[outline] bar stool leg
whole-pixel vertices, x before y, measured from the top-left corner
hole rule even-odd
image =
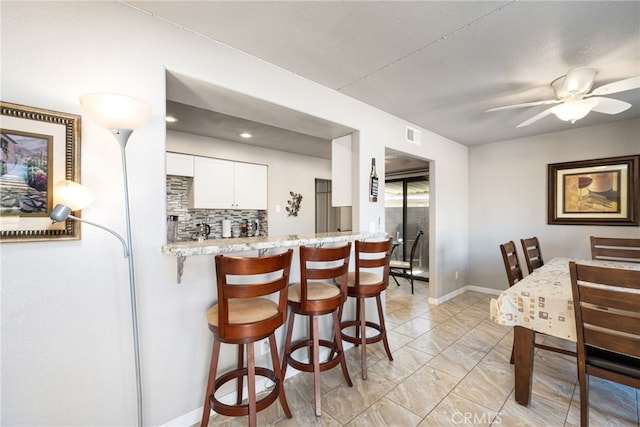
[[[338,312],[337,310],[332,313],[333,319],[334,330],[335,338],[335,343],[340,353],[340,361],[344,377],[349,387],[353,386],[351,379],[348,372],[342,343],[340,325],[340,320],[338,316]]]
[[[285,378],[286,372],[288,365],[288,358],[291,353],[292,336],[295,314],[292,310],[289,314],[289,318],[287,328],[287,332],[285,340],[285,348],[283,354],[282,367],[281,369],[282,373],[282,377]]]
[[[315,413],[317,417],[321,417],[321,401],[320,378],[319,348],[318,323],[318,316],[312,314],[311,318],[312,350],[314,378]]]
[[[239,344],[237,347],[237,365],[238,369],[242,369],[244,365],[244,344]],[[239,405],[242,403],[243,391],[243,377],[239,377],[237,381],[237,389],[236,404]]]
[[[377,307],[378,311],[379,323],[380,324],[383,343],[385,350],[390,361],[393,361],[393,359],[388,342],[383,310],[381,297],[379,293],[376,297]]]
[[[360,335],[361,341],[361,353],[362,375],[363,380],[367,380],[368,377],[367,372],[366,342],[366,326],[365,307],[365,303],[364,298],[357,297],[357,301],[358,309],[358,316],[360,323],[361,337]]]
[[[220,342],[214,338],[209,374],[208,382],[206,392],[202,418],[201,423],[201,427],[206,427],[209,421],[211,409],[211,404],[210,397],[214,390],[215,384],[215,379],[220,348]]]
[[[290,419],[292,416],[286,397],[284,390],[284,385],[285,379],[282,371],[280,365],[278,358],[278,353],[275,336],[274,334],[269,336],[269,341],[273,367],[275,374],[276,378],[280,378],[279,393],[279,399],[284,412],[286,417]]]
[[[256,392],[255,369],[255,365],[254,342],[249,342],[247,345],[247,366],[248,388],[248,397],[249,419],[249,426],[253,427],[257,426]]]

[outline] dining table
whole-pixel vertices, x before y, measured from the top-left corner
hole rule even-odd
[[[576,326],[569,268],[570,261],[582,264],[613,268],[640,270],[640,263],[635,263],[599,260],[583,260],[558,257],[546,263],[490,301],[490,318],[498,324],[514,327],[514,340],[513,349],[515,392],[515,401],[524,406],[529,406],[531,395],[535,342],[536,333],[540,333],[574,342],[577,342]]]

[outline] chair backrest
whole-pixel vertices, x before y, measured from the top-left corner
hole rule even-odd
[[[577,331],[577,348],[579,360],[582,355],[584,361],[586,346],[594,347],[616,353],[620,353],[640,359],[640,322],[638,316],[640,312],[640,270],[619,269],[577,264],[571,260],[569,265],[571,280]]]
[[[413,262],[415,258],[415,254],[419,244],[421,236],[425,233],[421,230],[419,230],[413,243],[410,253],[410,260],[409,260],[411,268],[413,267]]]
[[[537,237],[530,237],[532,238],[520,239],[527,266],[529,273],[532,273],[535,269],[539,268],[545,264],[542,257],[541,252],[539,241]]]
[[[337,247],[322,247],[300,246],[300,275],[301,279],[300,300],[301,309],[305,311],[312,309],[316,303],[312,300],[308,300],[307,295],[307,285],[308,281],[325,281],[328,283],[333,283],[340,287],[342,295],[343,301],[346,300],[347,294],[349,261],[351,252],[351,241],[345,245]]]
[[[385,288],[388,286],[393,238],[383,241],[365,241],[355,240],[355,282],[354,287],[358,288],[360,284],[360,274],[363,269],[383,269],[380,273],[382,280],[381,286]]]
[[[519,259],[517,253],[515,244],[512,240],[508,242],[500,245],[500,248],[506,272],[508,280],[509,286],[510,288],[512,286],[523,278],[522,270],[520,266]]]
[[[256,334],[256,326],[252,323],[229,323],[229,299],[246,299],[263,297],[278,293],[278,314],[260,323],[265,330],[274,330],[286,321],[287,311],[287,302],[290,271],[293,250],[289,249],[285,252],[277,255],[261,257],[234,257],[222,255],[217,255],[215,259],[218,299],[218,332],[221,338],[236,339]]]
[[[611,238],[590,236],[592,260],[604,260],[628,262],[640,263],[640,238]]]

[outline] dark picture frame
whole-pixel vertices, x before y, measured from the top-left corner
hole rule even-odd
[[[571,225],[598,225],[639,226],[639,201],[638,192],[640,188],[640,155],[625,156],[551,164],[547,165],[548,203],[548,224]]]
[[[58,240],[80,240],[80,228],[78,222],[70,220],[53,224],[48,216],[55,204],[54,186],[59,181],[68,180],[80,182],[80,116],[0,101],[0,243]]]

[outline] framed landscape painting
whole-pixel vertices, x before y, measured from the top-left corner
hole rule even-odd
[[[639,200],[638,193],[640,185],[639,181],[640,155],[627,156],[552,164],[548,165],[548,224],[583,225],[620,225],[639,226]]]
[[[54,224],[48,217],[55,204],[54,184],[59,181],[68,180],[79,182],[80,116],[19,105],[0,101],[0,243],[68,239],[79,239],[80,235],[78,223],[70,220]]]

